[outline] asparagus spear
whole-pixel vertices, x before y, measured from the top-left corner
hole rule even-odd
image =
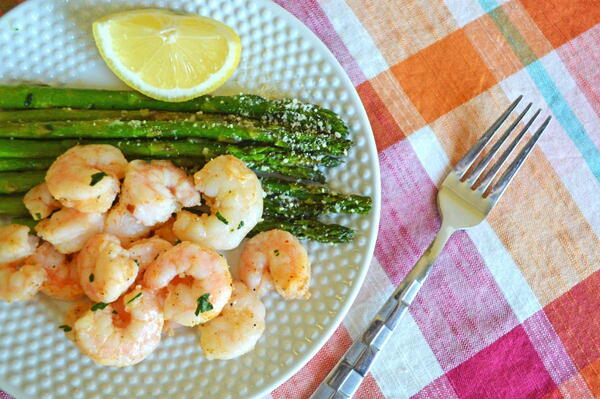
[[[250,237],[260,232],[275,229],[280,229],[288,231],[300,239],[309,239],[324,243],[346,243],[351,241],[354,237],[355,233],[352,229],[336,224],[327,224],[314,220],[294,220],[272,219],[266,219],[256,225],[256,226],[249,234]]]
[[[33,218],[29,217],[14,217],[16,218],[12,218],[11,223],[14,224],[24,225],[29,227],[33,229],[37,223]]]
[[[20,195],[13,195],[9,196],[0,196],[0,215],[21,216],[28,216],[29,212],[24,205],[23,201],[23,197]]]
[[[51,164],[54,160],[54,158],[21,159],[9,158],[0,158],[0,172],[11,171],[21,171],[42,170],[46,170]]]
[[[296,196],[282,195],[269,195],[265,200],[265,214],[269,216],[288,218],[309,218],[332,213],[365,214],[371,210],[371,198],[363,196],[355,195],[324,194],[296,193]]]
[[[0,194],[11,194],[22,193],[27,191],[34,186],[42,182],[45,177],[45,171],[24,171],[20,172],[0,172]]]
[[[0,86],[0,108],[11,109],[30,109],[67,107],[89,109],[125,110],[146,109],[169,111],[179,111],[230,114],[273,122],[277,122],[295,129],[314,130],[347,136],[348,130],[343,121],[333,112],[317,105],[303,103],[294,99],[268,100],[258,96],[245,94],[233,96],[215,96],[205,95],[189,101],[174,103],[153,100],[135,91],[120,91],[85,89],[62,88],[22,85],[20,86]]]
[[[117,118],[98,120],[55,121],[25,123],[5,122],[0,124],[0,138],[49,139],[63,138],[80,139],[113,139],[152,138],[173,139],[191,137],[216,140],[228,143],[238,143],[244,141],[252,141],[271,144],[277,147],[300,151],[321,153],[336,157],[345,156],[352,142],[345,139],[313,132],[291,131],[285,127],[265,124],[247,119],[208,115],[194,115],[192,120],[142,120],[133,118],[125,120]],[[92,111],[85,110],[69,112],[99,113],[118,112],[125,114],[129,112],[140,115],[140,111]],[[42,112],[51,113],[55,110],[34,110],[30,111],[11,111],[24,113],[31,112],[41,113]]]
[[[191,120],[196,117],[196,113],[186,112],[170,112],[156,111],[144,109],[138,110],[97,110],[62,108],[50,108],[48,109],[12,110],[4,110],[0,111],[0,122],[38,122],[61,121],[72,121],[109,120]]]
[[[49,141],[0,139],[0,158],[42,158],[60,155],[68,149],[78,144],[103,143],[113,145],[121,149],[127,158],[154,158],[201,157],[205,159],[211,159],[217,156],[227,154],[233,155],[244,161],[251,168],[267,173],[276,173],[301,179],[323,182],[325,178],[317,168],[321,158],[310,157],[303,154],[296,154],[272,147],[245,146],[243,147],[204,140],[194,139],[168,142],[164,141],[110,140],[96,140],[92,141],[74,140],[53,140]]]

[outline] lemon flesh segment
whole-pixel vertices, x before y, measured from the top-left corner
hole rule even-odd
[[[110,15],[95,22],[93,26],[94,35],[99,51],[111,70],[124,82],[135,89],[153,98],[168,101],[184,101],[214,90],[220,86],[233,74],[239,62],[241,50],[241,43],[237,34],[225,24],[209,18],[192,15],[178,14],[163,10],[139,10]]]

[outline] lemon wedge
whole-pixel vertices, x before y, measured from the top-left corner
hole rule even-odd
[[[241,51],[241,42],[236,32],[225,24],[210,18],[156,9],[141,9],[109,15],[98,20],[93,25],[93,34],[100,53],[111,70],[128,85],[152,98],[167,101],[176,102],[188,100],[214,90],[223,84],[234,72],[239,62]]]

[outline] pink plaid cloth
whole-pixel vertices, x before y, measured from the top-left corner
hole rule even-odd
[[[331,339],[303,369],[268,396],[275,398],[305,398],[310,395],[429,244],[441,223],[435,206],[436,188],[447,171],[519,93],[554,120],[504,197],[484,224],[453,236],[410,312],[359,390],[357,398],[508,398],[591,398],[600,395],[600,147],[600,5],[597,0],[277,0],[279,4],[305,23],[333,52],[352,79],[370,117],[378,147],[382,174],[382,217],[375,257],[358,299]]]

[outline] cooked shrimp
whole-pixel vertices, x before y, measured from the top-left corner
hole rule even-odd
[[[128,251],[122,248],[117,237],[107,234],[98,234],[91,237],[77,256],[77,263],[81,286],[89,298],[95,301],[109,303],[114,301],[125,292],[133,283],[138,273],[138,267],[136,263],[129,255]]]
[[[228,304],[224,308],[220,315],[204,324],[199,326],[200,338],[199,342],[207,359],[221,359],[226,360],[241,356],[253,349],[265,330],[265,308],[259,297],[241,282],[237,281],[233,285],[233,292]]]
[[[173,230],[173,225],[176,219],[172,217],[166,222],[154,230],[154,235],[163,239],[169,242],[173,245],[175,245],[180,242],[180,241],[174,233]]]
[[[100,213],[84,213],[71,208],[64,208],[59,211],[53,213],[51,217],[43,220],[36,225],[35,229],[40,237],[49,242],[60,252],[64,254],[74,253],[80,250],[91,236],[102,231],[104,226],[105,215]]]
[[[7,263],[17,261],[25,258],[34,252],[38,244],[38,238],[29,234],[30,229],[26,226],[14,224],[6,226],[0,226],[0,263]]]
[[[173,246],[167,241],[155,236],[147,239],[143,239],[133,242],[128,249],[129,255],[137,264],[139,268],[137,279],[139,282],[143,277],[143,273],[148,265],[159,257],[159,255],[163,253]]]
[[[36,295],[46,278],[46,273],[44,269],[38,266],[32,265],[23,265],[23,261],[8,263],[0,263],[0,299],[8,302],[21,301],[25,301],[32,298]]]
[[[75,338],[74,334],[73,327],[76,321],[82,317],[94,304],[93,302],[86,298],[76,302],[72,305],[65,315],[64,324],[59,327],[63,329],[68,339],[75,342]]]
[[[102,309],[89,310],[75,322],[73,327],[76,345],[96,363],[102,365],[121,367],[132,365],[138,363],[147,357],[159,344],[164,321],[156,295],[150,291],[135,288],[122,297],[119,301],[111,304]]]
[[[82,288],[79,281],[79,276],[75,263],[67,256],[57,251],[51,244],[46,242],[39,246],[33,254],[25,260],[25,265],[34,265],[42,268],[46,271],[47,277],[40,289],[42,293],[53,298],[68,301],[76,300],[84,295]]]
[[[232,249],[238,246],[241,241],[262,217],[264,192],[256,175],[240,160],[233,156],[225,155],[213,159],[194,175],[196,187],[205,197],[211,208],[211,215],[206,214],[199,216],[187,211],[179,212],[172,230],[178,238],[199,243],[220,250]]]
[[[127,208],[127,207],[120,202],[108,212],[106,219],[104,231],[107,233],[114,235],[120,239],[122,244],[126,245],[131,242],[146,236],[151,232],[151,228],[144,225],[135,218]]]
[[[109,145],[97,144],[72,147],[56,159],[46,173],[46,181],[49,192],[62,204],[67,207],[74,208],[82,212],[99,213],[104,213],[110,208],[120,189],[119,179],[124,176],[127,165],[127,161],[119,149]]]
[[[193,326],[207,321],[219,314],[231,296],[231,276],[226,260],[219,254],[211,250],[189,242],[182,242],[163,253],[147,267],[144,277],[144,283],[146,287],[155,290],[167,287],[167,291],[164,306],[165,320],[173,320],[180,324],[187,326]]]
[[[260,233],[247,242],[240,257],[239,271],[241,280],[250,288],[261,294],[268,290],[271,284],[282,297],[288,299],[308,298],[310,295],[309,290],[311,267],[306,250],[296,237],[285,231],[276,229]]]
[[[35,186],[26,193],[23,199],[24,204],[34,219],[35,220],[40,220],[46,218],[55,210],[60,209],[61,205],[52,195],[49,191],[45,182]]]
[[[167,221],[173,213],[184,207],[197,206],[200,202],[200,196],[194,188],[192,180],[183,170],[175,166],[169,161],[156,161],[146,162],[142,160],[136,160],[129,163],[123,186],[123,192],[120,200],[137,220],[145,226],[152,226]]]

